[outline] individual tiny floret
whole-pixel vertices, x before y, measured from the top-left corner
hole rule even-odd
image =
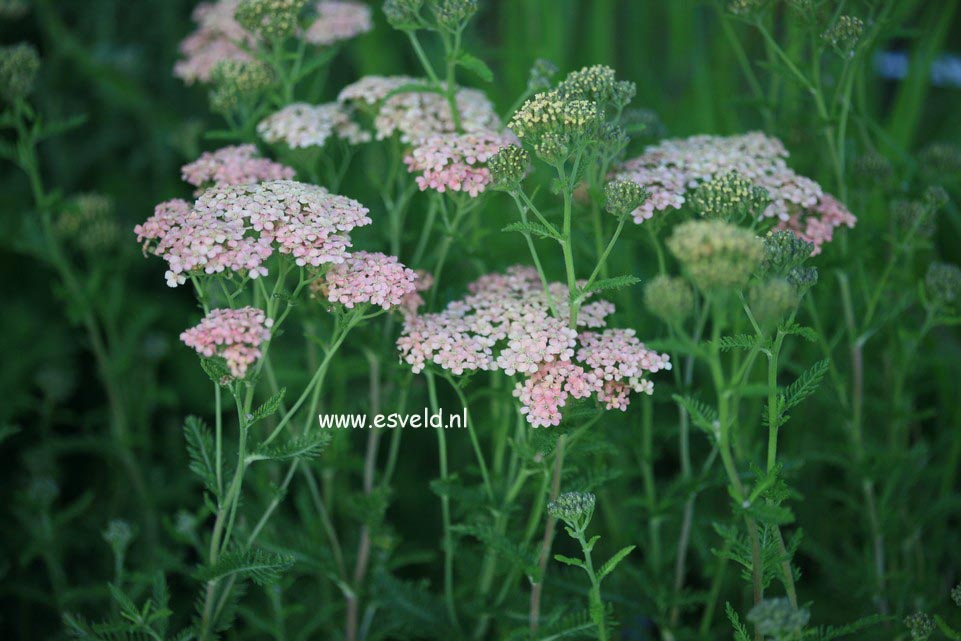
[[[263,310],[251,306],[238,309],[215,309],[210,311],[198,325],[183,332],[180,337],[182,342],[193,349],[200,355],[207,358],[223,358],[232,376],[239,379],[244,378],[250,367],[262,357],[262,345],[270,339],[273,320],[268,318]]]
[[[350,309],[361,304],[377,305],[386,310],[402,304],[406,296],[416,292],[417,274],[399,262],[398,258],[380,253],[356,252],[348,255],[344,262],[333,266],[324,277],[323,286],[326,290],[328,300],[333,303],[339,303]]]

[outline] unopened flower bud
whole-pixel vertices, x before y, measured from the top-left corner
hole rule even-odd
[[[247,30],[269,40],[284,38],[293,35],[299,26],[299,17],[306,4],[306,0],[242,0],[236,10],[235,17],[238,23]]]
[[[228,112],[253,99],[270,86],[273,80],[273,76],[269,68],[261,62],[252,61],[223,60],[212,70],[210,99],[211,107],[217,112]]]
[[[649,198],[649,193],[636,182],[629,180],[616,180],[605,184],[605,208],[607,212],[619,217],[629,214],[642,205]]]
[[[491,174],[493,188],[510,191],[517,187],[524,178],[529,167],[530,159],[528,152],[521,147],[514,145],[508,145],[501,148],[497,153],[488,160],[488,168]]]
[[[749,295],[749,305],[755,319],[762,327],[769,327],[776,324],[797,307],[799,300],[797,288],[787,279],[781,278],[772,278],[752,286]]]
[[[961,148],[951,143],[942,142],[930,144],[919,153],[919,163],[922,174],[926,180],[940,184],[950,184],[957,181],[961,173]]]
[[[779,230],[768,233],[763,240],[764,250],[764,257],[761,267],[766,274],[776,276],[785,276],[804,263],[811,255],[815,245],[804,240],[791,231],[787,230]]]
[[[528,89],[533,92],[541,91],[549,88],[554,76],[558,71],[557,66],[551,61],[544,59],[536,59],[529,72]]]
[[[933,631],[935,626],[933,618],[929,615],[923,612],[919,612],[905,617],[904,622],[910,633],[913,641],[924,641],[929,638]]]
[[[550,501],[548,505],[548,513],[555,518],[564,522],[573,528],[583,529],[591,519],[595,508],[596,498],[594,494],[586,492],[567,492],[558,496],[556,500]]]
[[[24,98],[32,92],[35,80],[40,64],[40,60],[36,50],[31,44],[21,43],[16,45],[0,48],[0,96],[11,102]]]
[[[121,519],[113,519],[108,524],[106,528],[102,533],[103,538],[111,547],[116,555],[122,555],[130,545],[135,536],[135,530],[128,521]]]
[[[850,15],[841,15],[834,24],[827,29],[822,36],[824,40],[828,42],[835,47],[842,53],[847,55],[854,50],[864,30],[864,24],[861,19]]]
[[[703,291],[708,292],[720,289],[743,287],[759,265],[764,255],[763,242],[749,231],[726,222],[714,220],[692,220],[677,226],[667,241],[667,246],[683,266],[694,284]]]
[[[402,30],[413,30],[418,27],[420,20],[419,13],[423,4],[423,0],[385,0],[383,7],[383,11],[388,22],[392,27]]]
[[[478,7],[477,0],[433,0],[436,4],[433,8],[435,16],[440,27],[447,30],[454,31],[462,28],[464,24],[472,18],[477,11]]]
[[[690,316],[694,308],[694,300],[693,291],[689,283],[682,278],[664,275],[659,275],[651,280],[645,285],[643,294],[645,305],[651,313],[669,324],[679,324]]]
[[[853,166],[853,171],[858,181],[866,185],[881,187],[887,187],[891,185],[893,174],[893,168],[889,160],[884,156],[876,152],[868,152],[855,159]]]
[[[783,638],[792,638],[800,632],[807,624],[810,618],[810,612],[803,608],[795,608],[787,598],[767,598],[754,606],[747,615],[747,619],[755,625],[761,636],[778,639]]]
[[[953,305],[961,300],[961,269],[956,265],[945,263],[933,263],[929,268],[925,277],[925,287],[928,298],[934,305]]]

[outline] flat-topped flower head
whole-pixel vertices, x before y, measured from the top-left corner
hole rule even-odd
[[[257,132],[265,142],[274,144],[281,143],[291,148],[323,147],[330,138],[338,138],[350,144],[357,144],[368,142],[372,136],[352,120],[349,109],[338,103],[315,105],[304,103],[293,103],[268,116],[257,125]]]
[[[956,265],[945,263],[932,263],[925,276],[925,285],[926,293],[930,301],[937,305],[953,305],[961,302],[961,269]]]
[[[667,241],[667,246],[682,265],[694,284],[702,291],[707,292],[723,289],[743,287],[763,259],[763,242],[750,231],[725,222],[712,220],[692,220],[677,226]]]
[[[256,36],[242,28],[234,17],[240,0],[219,0],[199,4],[193,12],[193,19],[198,28],[181,42],[179,47],[181,58],[174,67],[174,74],[188,84],[199,82],[208,82],[216,65],[224,60],[247,61],[252,59],[245,49],[256,45]]]
[[[214,186],[251,184],[271,180],[288,180],[294,177],[295,171],[289,167],[260,156],[254,144],[241,145],[224,147],[212,152],[205,152],[194,162],[184,165],[181,170],[183,180],[189,184],[202,189]]]
[[[409,172],[417,174],[416,181],[421,191],[430,189],[443,193],[448,191],[468,193],[472,197],[477,197],[494,180],[487,164],[503,147],[512,145],[515,139],[511,135],[492,132],[477,132],[460,134],[436,134],[428,137],[413,147],[404,159]]]
[[[612,178],[634,180],[646,188],[652,195],[634,214],[634,222],[641,223],[660,211],[681,208],[689,198],[689,194],[703,184],[735,172],[738,178],[766,191],[771,202],[758,215],[769,218],[778,218],[784,225],[804,226],[808,216],[821,220],[826,210],[833,211],[824,225],[854,224],[855,218],[837,201],[826,194],[816,182],[798,174],[786,165],[787,151],[779,140],[759,132],[732,136],[701,135],[682,139],[667,139],[647,148],[642,155],[625,162],[613,172]],[[812,236],[823,243],[828,235],[815,232]]]
[[[822,38],[833,46],[843,55],[850,55],[857,45],[864,30],[864,22],[859,18],[855,16],[845,14],[839,16],[833,24],[822,34]]]
[[[457,132],[450,105],[446,97],[434,92],[411,91],[392,93],[408,85],[425,85],[425,80],[403,76],[368,76],[344,88],[338,96],[339,102],[354,104],[373,112],[376,139],[382,140],[397,134],[402,142],[415,144],[432,135]],[[500,120],[492,104],[485,94],[478,89],[457,89],[455,100],[460,118],[461,130],[466,133],[496,130],[500,128]]]
[[[380,253],[361,252],[350,253],[342,263],[332,266],[325,275],[321,286],[326,292],[326,297],[330,302],[342,304],[349,309],[362,304],[369,304],[379,306],[386,310],[404,304],[406,297],[416,292],[418,276],[414,271],[401,264],[397,258]]]
[[[183,332],[180,337],[181,341],[200,355],[207,358],[219,357],[224,359],[233,378],[244,378],[250,366],[257,362],[262,356],[261,346],[270,339],[270,329],[273,323],[272,319],[268,319],[264,311],[253,307],[244,307],[239,309],[215,309],[210,311],[198,325]]]
[[[935,621],[929,614],[922,612],[918,612],[909,615],[905,618],[904,623],[910,633],[912,641],[926,641],[934,631],[935,627]]]
[[[324,188],[294,181],[278,180],[249,185],[226,185],[212,188],[202,194],[191,207],[182,201],[172,201],[159,205],[153,217],[134,229],[146,250],[165,259],[168,264],[167,281],[170,286],[183,284],[189,274],[233,272],[255,278],[268,274],[265,261],[276,251],[293,257],[297,265],[318,267],[323,264],[344,262],[350,243],[348,232],[356,227],[370,224],[366,208],[353,199],[331,194]]]
[[[347,40],[368,32],[372,29],[371,8],[364,3],[351,0],[321,0],[313,5],[317,15],[307,28],[303,36],[305,41],[313,45],[328,46]]]
[[[607,318],[615,309],[607,301],[595,301],[583,306],[577,325],[584,330],[580,334],[569,326],[568,292],[566,286],[558,282],[550,285],[551,299],[545,292],[535,269],[516,265],[503,274],[488,274],[469,285],[469,296],[451,303],[441,312],[408,317],[397,344],[403,359],[417,372],[431,364],[457,375],[479,370],[500,370],[509,375],[520,374],[527,377],[515,387],[514,394],[521,402],[521,411],[532,426],[559,425],[568,398],[585,398],[594,395],[610,409],[623,409],[631,392],[650,392],[652,387],[643,372],[654,372],[671,367],[667,357],[647,350],[629,329],[594,332],[605,327]],[[551,300],[559,315],[551,315]]]

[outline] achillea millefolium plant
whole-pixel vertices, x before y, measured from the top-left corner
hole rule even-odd
[[[0,2],[0,15],[24,41],[4,46],[0,60],[5,204],[3,255],[13,295],[4,314],[10,405],[0,413],[7,519],[0,562],[3,638],[152,639],[628,639],[695,640],[961,639],[961,417],[959,387],[961,132],[949,34],[957,32],[957,2],[750,0],[669,3],[440,0],[223,0],[137,6],[92,2],[130,29],[114,37],[75,8],[36,0]],[[906,50],[903,69],[884,62]]]

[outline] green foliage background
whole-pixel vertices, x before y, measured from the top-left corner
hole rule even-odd
[[[97,267],[101,306],[114,336],[132,429],[129,438],[154,504],[158,540],[145,540],[143,530],[130,552],[129,567],[148,570],[176,566],[162,542],[171,539],[175,512],[200,496],[188,470],[181,429],[184,415],[209,413],[209,385],[194,356],[176,338],[197,313],[188,289],[167,289],[159,260],[142,260],[131,229],[163,199],[188,195],[178,168],[212,145],[202,134],[221,125],[208,110],[203,89],[186,87],[171,75],[179,40],[191,30],[191,0],[35,0],[24,18],[0,23],[0,42],[35,42],[43,60],[35,104],[50,116],[85,115],[83,125],[40,147],[46,180],[64,193],[99,192],[112,196],[123,239],[119,255]],[[0,496],[6,526],[0,532],[0,638],[38,639],[62,636],[59,607],[95,615],[106,612],[113,559],[100,533],[112,517],[136,518],[135,498],[116,472],[123,465],[107,432],[109,410],[87,343],[49,270],[29,255],[31,198],[24,176],[6,163],[0,171],[0,269],[3,292],[0,319],[0,425],[20,428],[0,443]],[[609,64],[639,88],[633,105],[654,110],[668,136],[736,133],[764,127],[729,40],[738,39],[751,59],[764,57],[758,34],[736,22],[722,21],[716,5],[690,0],[491,0],[483,4],[468,47],[489,62],[498,80],[485,88],[503,112],[523,89],[533,60],[546,57],[566,71],[590,64]],[[895,616],[925,607],[946,608],[948,590],[961,579],[961,531],[958,454],[961,444],[961,344],[957,330],[939,330],[923,344],[912,387],[917,407],[909,450],[878,446],[869,471],[881,484],[882,518],[891,540],[905,543],[899,573],[888,578]],[[843,423],[837,401],[825,385],[784,433],[794,482],[804,499],[794,506],[806,534],[799,552],[801,602],[812,602],[818,623],[842,623],[871,613],[870,542],[865,538],[857,488],[846,478]],[[903,27],[880,46],[906,52],[912,62],[906,79],[888,82],[868,73],[857,104],[880,128],[872,132],[909,192],[919,150],[934,141],[961,143],[961,88],[932,86],[928,65],[941,52],[961,53],[961,12],[955,0],[904,2],[900,10]],[[432,437],[424,434],[406,440],[390,511],[394,534],[411,555],[435,545],[436,532],[421,525],[437,521],[437,499],[424,484],[436,474]],[[347,45],[331,71],[328,95],[362,75],[420,72],[405,40],[375,8],[375,30]],[[830,185],[832,173],[819,148],[818,123],[802,90],[788,86],[773,105],[772,133],[784,140],[796,170]],[[611,543],[631,542],[647,517],[631,498],[640,492],[633,455],[638,445],[626,430],[596,455],[614,458],[603,466],[624,473],[604,499],[619,496],[626,502],[595,517]],[[851,203],[860,223],[850,235],[854,255],[874,274],[885,266],[886,202]],[[881,342],[867,354],[867,432],[881,428],[892,409],[885,385],[893,363]],[[23,507],[23,490],[38,477],[53,477],[60,489],[59,511],[69,517],[39,537]],[[957,181],[947,187],[953,199],[940,218],[931,254],[956,263],[961,259],[961,192]],[[620,592],[624,638],[646,639],[651,594],[633,599]],[[365,360],[355,351],[346,356],[330,405],[352,407],[351,381],[364,380]],[[519,237],[505,237],[475,250],[486,264],[508,265],[525,251]],[[667,479],[676,472],[672,423],[658,422],[655,471]],[[829,318],[838,311],[836,285],[828,274],[838,257],[827,251],[817,298]],[[695,523],[694,546],[704,552],[693,564],[709,564],[717,538],[707,514]],[[506,197],[481,212],[495,230],[514,219]],[[440,297],[455,298],[474,272],[453,269]],[[365,203],[373,200],[368,177],[356,176],[342,190]],[[789,48],[800,41],[796,24],[779,22],[779,38]],[[706,510],[724,513],[728,497],[715,487]],[[173,593],[191,594],[188,576],[168,575]],[[821,357],[806,343],[792,356],[806,364]],[[653,333],[654,320],[638,311],[638,334]],[[607,430],[630,424],[642,410],[639,403]],[[640,569],[628,570],[619,587],[645,581]],[[351,456],[341,451],[343,468],[355,473],[359,449]],[[886,628],[862,638],[898,638],[899,629]],[[311,586],[309,608],[324,608],[323,595]],[[729,638],[730,630],[720,621],[711,638]],[[670,396],[663,396],[657,414],[670,415]],[[725,588],[732,601],[744,596],[733,583]],[[191,599],[180,597],[177,607],[189,611]],[[479,257],[468,252],[460,258],[466,266]],[[454,456],[464,466],[469,456],[461,451]]]

